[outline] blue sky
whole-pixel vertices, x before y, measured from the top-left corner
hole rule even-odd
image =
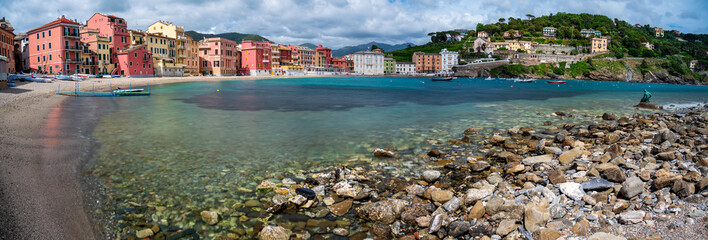
[[[308,42],[325,45],[333,48],[370,42],[399,43],[409,42],[423,44],[429,40],[426,34],[430,32],[463,28],[473,29],[477,23],[491,23],[502,17],[524,18],[527,13],[539,16],[559,12],[601,14],[635,23],[644,24],[694,33],[708,33],[708,0],[670,1],[629,0],[625,1],[589,0],[574,1],[562,0],[538,0],[534,1],[492,0],[465,1],[461,0],[238,0],[82,0],[0,0],[6,11],[2,13],[13,25],[17,32],[26,31],[56,19],[60,14],[83,22],[96,12],[111,14],[123,17],[128,21],[129,28],[144,29],[150,24],[158,20],[170,21],[189,30],[214,33],[229,32],[252,33],[259,34],[277,42],[293,44]]]

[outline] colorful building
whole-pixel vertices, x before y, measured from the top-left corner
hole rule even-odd
[[[347,73],[352,72],[353,72],[353,61],[349,59],[333,57],[332,60],[333,67],[334,67],[342,69],[342,71]]]
[[[449,73],[451,72],[453,67],[457,65],[459,61],[459,53],[455,51],[449,51],[446,49],[442,49],[440,53],[441,57],[441,71],[444,72]],[[514,42],[518,45],[518,40]]]
[[[291,46],[291,49],[295,49],[293,51],[297,56],[297,58],[294,58],[294,64],[299,65],[305,67],[311,67],[315,65],[315,53],[316,51],[310,48],[302,46]]]
[[[76,72],[80,69],[80,53],[82,50],[80,47],[80,39],[79,28],[82,26],[78,22],[67,19],[63,16],[58,19],[42,26],[28,31],[29,39],[29,48],[30,70],[45,73],[57,73],[72,74]]]
[[[27,33],[17,33],[14,39],[14,48],[15,72],[28,72],[29,68],[29,39]]]
[[[597,31],[593,29],[582,29],[580,32],[581,36],[588,38],[591,37],[599,37],[602,35],[600,31]]]
[[[178,65],[175,61],[176,44],[176,40],[159,34],[153,34],[136,30],[130,30],[130,41],[133,46],[142,45],[144,44],[148,50],[152,53],[154,72],[155,76],[183,76],[184,74],[182,64]]]
[[[5,62],[0,65],[0,73],[16,73],[14,38],[15,39],[14,29],[10,23],[3,17],[0,21],[0,61]]]
[[[654,29],[655,33],[655,36],[658,37],[664,37],[664,32],[663,28],[661,28],[655,27]]]
[[[130,34],[127,28],[127,22],[125,19],[111,15],[105,15],[100,13],[96,13],[87,21],[86,28],[97,29],[101,35],[109,38],[109,50],[111,63],[116,63],[117,53],[130,46]]]
[[[259,41],[243,40],[241,46],[241,71],[246,74],[255,76],[271,75],[271,64],[270,59],[271,43],[266,41]]]
[[[557,28],[551,27],[544,27],[543,30],[543,36],[551,37],[555,37],[556,35]]]
[[[186,62],[188,55],[187,41],[187,37],[185,33],[184,27],[177,26],[170,22],[158,21],[148,27],[145,32],[154,34],[158,34],[170,38],[175,39],[174,53],[175,67],[179,67],[186,68],[187,64]],[[193,72],[187,73],[184,69],[183,73],[192,75],[196,73]],[[188,70],[192,71],[195,69],[190,69]]]
[[[384,58],[384,74],[395,74],[395,67],[396,61],[392,58]]]
[[[241,55],[238,49],[238,44],[234,41],[223,38],[215,37],[217,38],[208,38],[204,39],[199,42],[199,58],[201,63],[200,67],[200,71],[206,74],[212,74],[218,76],[231,76],[236,75],[239,71],[239,67],[241,64]]]
[[[477,33],[477,37],[480,38],[487,38],[489,36],[487,32],[485,31],[480,31]]]
[[[81,41],[88,49],[91,53],[95,54],[95,66],[92,66],[94,72],[91,72],[91,74],[108,74],[112,73],[116,65],[111,62],[110,57],[110,42],[108,37],[102,34],[96,29],[85,28],[80,31],[81,35]]]
[[[437,73],[441,71],[441,55],[432,53],[415,52],[413,55],[413,61],[416,66],[416,72],[421,73]]]
[[[384,75],[384,54],[378,52],[368,51],[360,51],[353,54],[354,72],[358,74],[367,75]]]
[[[316,49],[316,51],[322,53],[323,57],[324,55],[325,60],[322,64],[322,67],[331,67],[332,63],[332,51],[330,48],[326,48],[321,45],[317,45],[319,46]]]
[[[149,77],[154,75],[153,68],[152,53],[148,51],[146,45],[135,45],[123,50],[117,54],[118,66],[119,71],[120,75],[128,76],[133,77]]]
[[[592,42],[591,45],[592,45],[591,49],[591,53],[605,52],[607,51],[608,41],[607,43],[607,38],[592,38]]]
[[[410,62],[396,62],[396,74],[405,75],[412,75],[416,73],[416,66],[414,63]]]
[[[199,41],[194,40],[191,36],[185,35],[186,39],[185,44],[186,49],[185,54],[186,54],[186,58],[184,62],[186,66],[184,68],[184,74],[186,75],[195,76],[200,74],[199,67],[199,57],[198,53],[199,49]]]

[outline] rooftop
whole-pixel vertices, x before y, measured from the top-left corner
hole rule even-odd
[[[41,29],[52,26],[60,24],[64,24],[77,25],[78,28],[81,24],[78,23],[78,22],[70,20],[66,18],[62,15],[59,19],[56,20],[46,24],[38,28],[33,29],[29,31],[28,30],[28,34]]]

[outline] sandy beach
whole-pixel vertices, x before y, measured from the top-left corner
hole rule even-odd
[[[74,82],[66,81],[57,81],[50,83],[20,82],[17,87],[0,90],[0,155],[0,239],[96,239],[99,231],[91,222],[89,214],[90,209],[85,209],[80,177],[81,166],[86,157],[79,154],[90,147],[88,141],[73,137],[61,129],[51,129],[52,111],[58,111],[57,107],[66,97],[53,94],[59,91],[74,91]],[[255,77],[230,77],[199,77],[90,79],[80,82],[80,91],[99,91],[119,87],[154,85],[167,83],[233,80],[254,80],[272,78],[271,76]],[[50,151],[45,147],[48,143],[54,144]],[[50,136],[47,132],[59,133]]]

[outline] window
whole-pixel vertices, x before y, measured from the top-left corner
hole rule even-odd
[[[40,50],[39,43],[37,46],[37,51],[39,51]]]
[[[129,63],[130,66],[133,66],[133,62],[131,60]]]
[[[37,33],[36,36],[37,39],[41,38],[39,37],[39,33]]]
[[[51,30],[48,30],[48,36],[51,36]]]
[[[45,44],[42,44],[42,50],[45,50]]]
[[[46,37],[45,36],[45,32],[42,32],[42,38]]]
[[[134,57],[137,57],[137,52],[135,52],[134,55]]]
[[[41,60],[39,56],[37,58],[37,62],[41,62]]]
[[[52,61],[52,55],[50,53],[49,57],[49,61]]]

